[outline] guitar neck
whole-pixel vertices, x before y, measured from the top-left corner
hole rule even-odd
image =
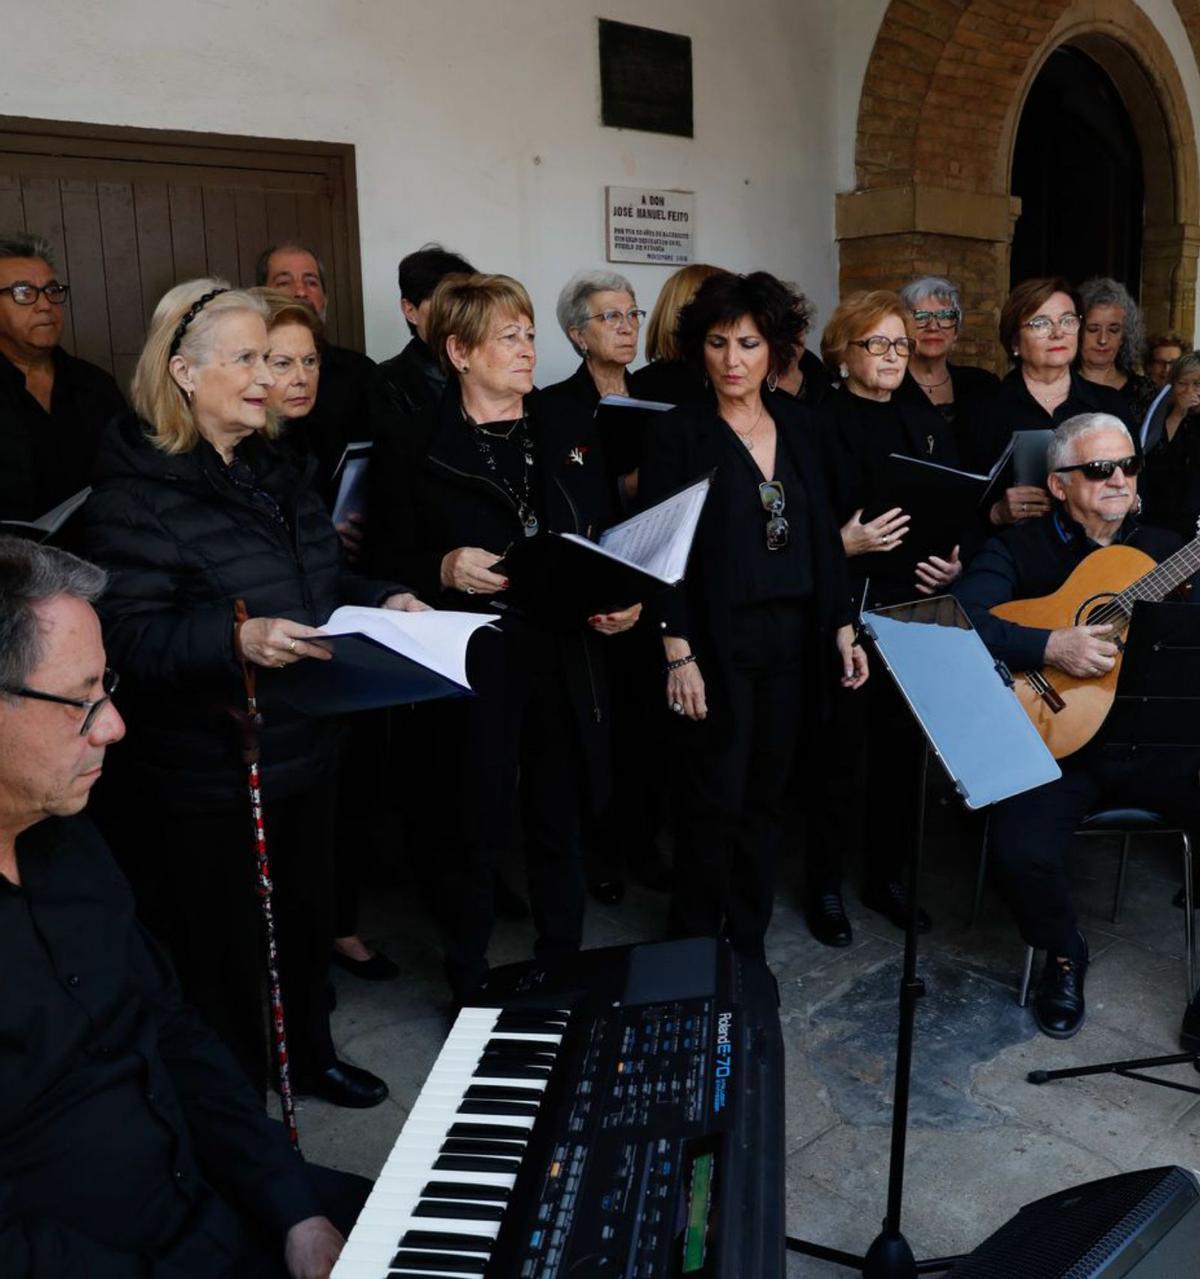
[[[1127,615],[1131,613],[1135,601],[1160,602],[1200,569],[1200,538],[1198,536],[1118,594],[1115,601],[1121,605]]]

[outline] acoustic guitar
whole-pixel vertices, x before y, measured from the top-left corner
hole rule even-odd
[[[1004,603],[989,610],[998,618],[1024,626],[1051,630],[1079,625],[1108,624],[1114,629],[1104,638],[1119,647],[1114,667],[1103,675],[1081,678],[1051,667],[1014,674],[1014,691],[1054,758],[1060,759],[1082,747],[1096,735],[1111,708],[1121,664],[1125,638],[1135,601],[1161,602],[1200,568],[1200,536],[1159,564],[1145,553],[1128,546],[1109,546],[1090,553],[1054,594],[1038,598]]]

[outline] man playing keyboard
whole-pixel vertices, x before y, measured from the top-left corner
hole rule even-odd
[[[360,1178],[308,1166],[290,1147],[281,1126],[270,1120],[228,1051],[180,998],[164,961],[134,920],[132,895],[100,837],[81,814],[109,747],[120,741],[125,727],[110,697],[116,682],[106,670],[100,628],[91,605],[104,588],[103,571],[62,552],[3,537],[0,541],[0,970],[5,989],[0,1005],[0,1273],[7,1279],[73,1275],[94,1279],[327,1279],[370,1185]]]

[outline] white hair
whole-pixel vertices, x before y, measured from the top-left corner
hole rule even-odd
[[[1118,418],[1111,414],[1100,412],[1077,414],[1055,427],[1047,452],[1047,468],[1050,473],[1061,467],[1073,464],[1075,460],[1075,443],[1090,435],[1108,431],[1118,431],[1126,437],[1131,455],[1135,451],[1133,441],[1127,426]]]

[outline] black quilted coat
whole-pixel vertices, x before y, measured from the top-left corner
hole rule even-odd
[[[187,454],[168,455],[150,443],[143,423],[131,414],[111,425],[101,446],[84,521],[85,554],[110,572],[108,589],[99,606],[109,663],[122,677],[117,703],[129,726],[126,740],[110,757],[122,781],[150,788],[154,806],[184,812],[239,808],[245,805],[245,770],[233,710],[245,706],[241,668],[234,651],[234,600],[245,599],[250,617],[282,617],[318,626],[341,603],[378,604],[397,587],[363,581],[341,571],[337,538],[311,477],[312,467],[257,437],[249,437],[238,450],[287,518],[285,527],[230,482],[215,450],[203,441]],[[257,667],[260,706],[265,722],[262,738],[263,791],[267,800],[281,800],[303,789],[333,763],[340,735],[336,721],[308,719],[278,704],[271,691],[282,674]]]

